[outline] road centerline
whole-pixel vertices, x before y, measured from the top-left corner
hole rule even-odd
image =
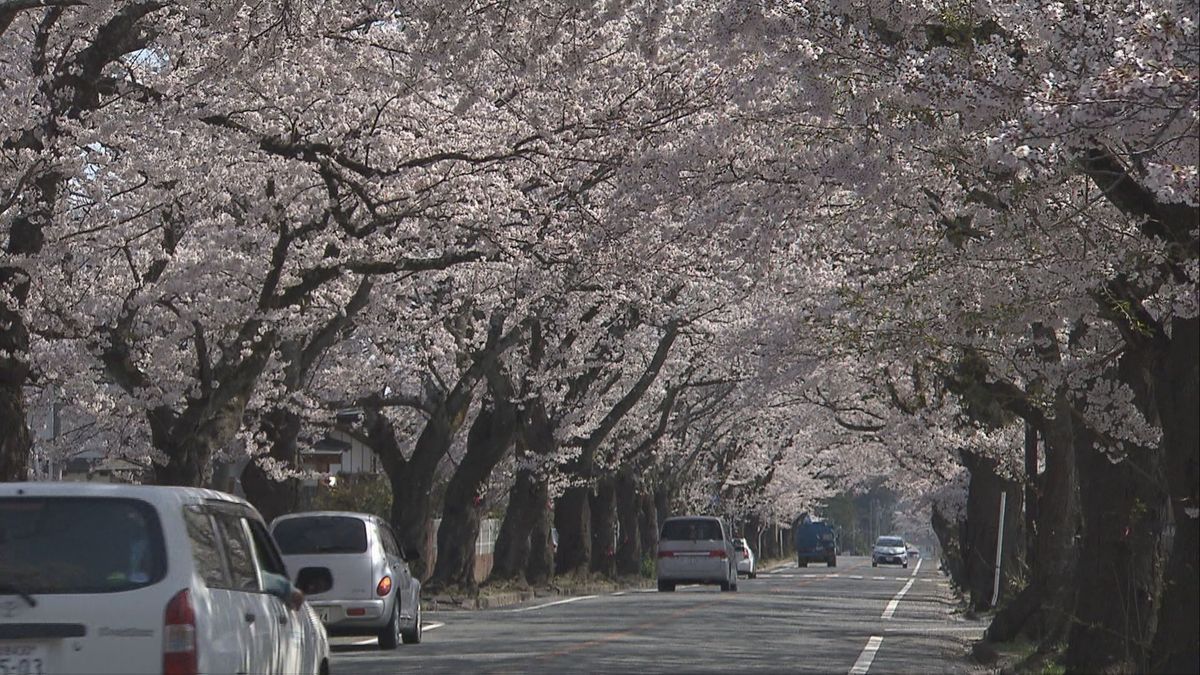
[[[867,673],[883,640],[882,636],[871,636],[855,663],[848,672],[851,675],[863,675]]]

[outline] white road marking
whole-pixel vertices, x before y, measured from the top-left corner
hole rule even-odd
[[[918,560],[918,561],[913,571],[911,576],[916,577],[917,574],[920,568],[922,561],[923,560]]]
[[[875,580],[886,580],[887,578],[888,577],[880,576],[873,576],[872,579]]]
[[[880,646],[883,638],[880,636],[871,636],[868,641],[862,652],[853,666],[849,671],[849,675],[863,675],[867,673]]]
[[[444,622],[422,622],[422,631],[425,632],[446,626]],[[377,638],[369,638],[351,642],[350,645],[359,646],[371,644],[375,644],[378,642]]]
[[[849,577],[850,579],[854,579],[863,580],[865,576],[857,575],[850,575]]]
[[[521,612],[531,611],[548,607],[565,604],[582,600],[591,599],[598,597],[597,595],[587,595],[585,596],[581,596],[573,597],[533,606],[506,610],[505,611],[516,613]]]
[[[978,633],[982,635],[986,630],[988,626],[975,626],[927,627],[923,626],[919,628],[884,628],[885,632],[893,633],[898,632],[921,635],[929,633],[955,633],[959,632],[966,633]]]
[[[915,580],[914,578],[910,578],[904,586],[888,604],[880,617],[886,621],[892,619],[900,601],[912,586]]]

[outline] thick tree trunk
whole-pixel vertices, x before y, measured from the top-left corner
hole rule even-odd
[[[1000,597],[1005,598],[1014,569],[1021,556],[1023,537],[1021,518],[1022,486],[1016,482],[1005,479],[997,474],[994,462],[967,452],[961,452],[962,462],[970,472],[965,533],[962,544],[963,548],[965,580],[973,609],[980,611],[992,608],[996,577],[996,552],[1000,518],[1004,518],[1004,535],[1001,542]],[[1005,494],[1006,510],[1000,513],[1001,493]]]
[[[631,468],[623,467],[616,474],[614,486],[617,516],[620,532],[616,553],[615,568],[618,575],[636,575],[640,573],[643,553],[640,518],[640,496],[637,491],[637,483]]]
[[[480,507],[477,503],[483,486],[497,464],[507,452],[515,435],[516,413],[514,405],[506,400],[489,401],[481,408],[468,433],[466,453],[450,480],[446,492],[440,527],[437,533],[438,553],[434,571],[427,585],[431,589],[452,585],[468,588],[475,588],[475,550],[480,528]]]
[[[541,493],[542,486],[531,470],[522,469],[517,472],[514,484],[510,491],[508,503],[495,546],[493,567],[488,581],[527,581],[525,573],[530,553],[531,535],[540,511],[544,511],[545,500]]]
[[[393,497],[391,515],[391,522],[402,542],[410,546],[422,547],[422,557],[409,565],[414,576],[424,580],[432,570],[429,564],[433,552],[430,531],[433,517],[432,494],[438,465],[449,450],[455,435],[463,423],[469,404],[474,381],[468,382],[465,376],[448,400],[433,409],[403,470],[390,477]]]
[[[1075,582],[1079,591],[1066,656],[1067,670],[1074,672],[1133,672],[1146,670],[1147,652],[1157,624],[1157,601],[1161,592],[1162,534],[1167,504],[1162,487],[1157,450],[1131,449],[1131,455],[1119,463],[1112,462],[1101,450],[1082,446],[1077,449],[1083,531]]]
[[[529,555],[525,570],[525,577],[530,584],[538,585],[549,583],[554,576],[554,548],[552,531],[553,527],[553,508],[550,502],[548,481],[544,478],[538,477],[535,486],[534,495],[538,502],[534,510],[534,517],[529,535]]]
[[[947,515],[935,505],[932,510],[931,524],[939,543],[942,565],[955,586],[962,589],[967,587],[965,571],[966,567],[963,555],[961,538],[962,522]]]
[[[659,522],[656,498],[657,492],[644,492],[639,495],[639,502],[638,529],[643,557],[648,556],[652,557],[656,556],[659,537]]]
[[[15,266],[0,266],[0,482],[27,480],[32,443],[25,410],[24,391],[30,372],[30,335],[24,319],[31,283],[29,271]],[[57,202],[63,177],[56,171],[49,171],[34,180],[31,192],[34,196],[31,210],[13,219],[4,251],[8,254],[28,256],[38,254],[44,246],[44,229],[51,224],[54,206]]]
[[[22,384],[25,378],[17,372],[20,368],[8,368],[0,363],[0,483],[28,480],[29,462],[32,444],[32,439],[27,425]],[[4,347],[0,344],[0,353],[4,353]],[[0,324],[5,320],[0,315]]]
[[[1075,425],[1071,405],[1061,396],[1056,405],[1056,417],[1045,421],[1043,432],[1045,468],[1038,481],[1040,492],[1037,506],[1036,545],[1030,555],[1035,564],[1030,569],[1030,583],[1017,598],[998,612],[987,632],[988,639],[997,642],[1010,641],[1021,633],[1046,645],[1064,640],[1074,607],[1076,592],[1074,577],[1078,557],[1077,538],[1080,531],[1078,482],[1075,458]]]
[[[252,459],[243,470],[241,480],[246,497],[268,522],[278,516],[296,511],[299,505],[299,480],[294,478],[277,480],[268,475],[259,463],[260,459]],[[301,428],[300,416],[291,411],[277,407],[267,415],[262,428],[272,443],[267,457],[283,464],[288,468],[294,470],[298,468],[298,439]]]
[[[616,492],[616,478],[611,475],[604,475],[597,480],[595,495],[591,496],[590,505],[592,520],[591,529],[593,537],[591,549],[591,571],[611,578],[616,575]]]
[[[1055,642],[1062,639],[1074,606],[1075,596],[1073,580],[1078,557],[1077,538],[1079,531],[1079,502],[1075,455],[1074,426],[1069,406],[1060,403],[1057,418],[1048,424],[1045,448],[1046,468],[1042,475],[1043,494],[1037,510],[1041,518],[1038,528],[1038,543],[1034,554],[1038,564],[1032,571],[1032,584],[1036,586],[1042,602],[1038,612],[1032,618],[1034,624],[1027,626],[1031,635],[1043,641]]]
[[[1032,568],[1036,563],[1036,537],[1038,518],[1038,512],[1037,507],[1039,499],[1038,478],[1038,455],[1039,439],[1036,427],[1027,421],[1025,427],[1024,451],[1025,489],[1024,501],[1025,513],[1025,567]]]
[[[765,560],[762,550],[761,538],[763,529],[761,520],[757,515],[753,515],[747,522],[744,529],[743,535],[748,545],[752,547],[754,556],[758,559]]]
[[[25,481],[28,477],[32,439],[27,423],[24,395],[24,387],[30,371],[29,358],[29,336],[21,311],[29,290],[29,278],[23,270],[13,267],[1,267],[0,272],[0,482]],[[17,306],[9,306],[5,298],[15,300]]]
[[[1172,326],[1170,346],[1155,373],[1156,403],[1161,424],[1166,480],[1170,503],[1170,514],[1173,533],[1168,538],[1168,557],[1164,573],[1164,583],[1157,627],[1151,649],[1149,670],[1153,672],[1200,672],[1200,610],[1200,570],[1196,569],[1200,561],[1200,440],[1200,428],[1196,417],[1200,402],[1200,318],[1175,319]]]
[[[592,557],[592,543],[590,501],[590,488],[585,486],[574,486],[566,489],[555,505],[554,520],[559,536],[559,542],[556,557],[556,570],[559,575],[587,571]]]

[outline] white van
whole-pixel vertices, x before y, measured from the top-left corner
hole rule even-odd
[[[325,631],[300,593],[291,585],[281,557],[260,515],[245,500],[220,492],[191,488],[49,482],[45,483],[0,483],[0,673],[51,675],[70,673],[162,673],[172,675],[252,673],[325,675],[328,671],[329,649]],[[321,591],[329,579],[308,579],[310,590]]]
[[[661,529],[657,557],[657,572],[658,590],[666,592],[674,591],[678,583],[718,584],[722,591],[738,591],[738,580],[735,553],[730,536],[730,531],[723,519],[711,516],[683,516],[669,518],[664,521]]]
[[[421,582],[412,575],[408,563],[416,559],[417,553],[399,544],[387,521],[373,514],[339,511],[313,511],[283,515],[272,522],[271,529],[289,567],[298,574],[319,573],[333,578],[331,588],[321,594],[311,594],[309,600],[331,635],[374,635],[381,649],[394,649],[401,643],[414,644],[422,641],[420,596]]]

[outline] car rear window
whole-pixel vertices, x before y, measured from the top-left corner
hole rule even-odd
[[[365,524],[361,519],[342,516],[314,516],[285,519],[275,524],[273,534],[283,555],[347,553],[362,553],[367,551],[367,536]]]
[[[662,528],[661,540],[722,540],[721,528],[717,521],[709,519],[698,519],[684,519],[667,521]]]
[[[75,594],[120,592],[152,585],[165,577],[166,559],[160,522],[154,508],[144,501],[124,498],[19,497],[0,499],[0,581],[19,592],[34,594]]]
[[[880,537],[877,542],[877,546],[886,547],[900,547],[904,546],[903,540],[899,538],[889,537]]]

